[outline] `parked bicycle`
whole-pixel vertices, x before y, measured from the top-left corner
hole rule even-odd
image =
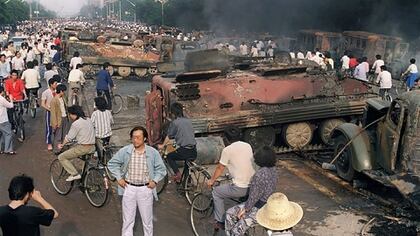
[[[111,100],[112,106],[112,114],[117,114],[122,110],[123,106],[123,99],[121,95],[117,94],[116,94],[112,91],[110,91]],[[106,95],[105,97],[105,92],[102,90],[100,90],[99,96],[105,98],[107,102],[109,102],[107,99]]]
[[[13,110],[12,124],[12,128],[15,134],[17,134],[17,139],[19,142],[23,142],[25,139],[25,131],[24,124],[25,122],[23,118],[24,108],[24,102],[26,102],[26,100],[21,100],[19,101],[13,101],[14,107],[12,108]]]
[[[182,192],[190,205],[195,195],[203,191],[203,189],[207,188],[207,182],[211,177],[206,168],[196,163],[192,160],[185,160],[182,175],[181,181],[178,187],[178,191]],[[158,194],[160,194],[165,188],[169,182],[169,177],[175,175],[167,160],[167,155],[170,151],[174,151],[174,148],[169,148],[173,145],[167,145],[160,152],[167,170],[167,174],[164,179],[159,182],[156,188]]]
[[[202,192],[198,193],[193,199],[190,210],[190,221],[193,232],[195,236],[216,235],[217,231],[212,227],[210,222],[214,221],[213,213],[214,209],[213,200],[211,192],[212,189],[207,188]],[[264,236],[268,235],[267,230],[257,224],[255,224],[249,228],[245,235],[250,236]],[[230,204],[227,205],[233,206],[241,203],[247,201],[247,196],[239,198],[229,198]],[[218,186],[223,182],[230,182],[231,180],[228,176],[224,176],[215,182],[214,186]]]
[[[56,159],[51,163],[50,168],[50,179],[53,186],[56,191],[61,195],[66,195],[70,193],[75,184],[79,187],[80,191],[84,193],[91,205],[98,208],[104,206],[106,202],[108,197],[109,185],[108,178],[105,172],[103,167],[97,163],[92,163],[93,152],[92,154],[85,155],[78,158],[83,161],[83,165],[81,174],[82,178],[80,180],[68,182],[66,180],[70,175],[62,166],[58,159]],[[65,145],[60,153],[68,149],[70,145]]]

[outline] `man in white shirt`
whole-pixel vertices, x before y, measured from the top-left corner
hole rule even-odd
[[[6,61],[6,56],[3,54],[1,54],[0,57],[0,79],[3,80],[7,79],[7,78],[10,74],[11,70],[10,65],[11,64]]]
[[[342,65],[341,69],[342,71],[346,71],[349,70],[350,66],[349,68],[350,58],[348,57],[348,53],[349,52],[345,51],[343,56],[340,61],[341,61]]]
[[[70,63],[70,70],[76,69],[76,66],[79,64],[83,64],[82,58],[80,56],[79,52],[76,51],[75,53],[74,51],[73,58],[71,58]]]
[[[12,155],[16,154],[13,149],[13,137],[12,132],[11,125],[8,118],[7,109],[13,108],[13,98],[10,98],[10,102],[5,99],[4,97],[5,93],[4,91],[4,87],[0,87],[0,134],[1,132],[0,140],[0,144],[4,144],[4,148],[3,150],[1,149],[3,145],[0,145],[0,152]]]
[[[383,98],[385,94],[386,90],[389,94],[389,92],[392,87],[392,78],[391,73],[387,71],[387,67],[384,65],[383,65],[380,67],[381,71],[378,75],[376,81],[377,85],[379,82],[380,86],[379,91],[379,95]]]
[[[297,59],[304,59],[305,58],[303,53],[300,51],[298,51],[297,55]]]
[[[34,69],[34,65],[33,62],[28,62],[27,65],[28,69],[25,70],[22,74],[21,79],[24,81],[25,85],[26,92],[28,95],[29,97],[29,92],[35,95],[35,97],[38,97],[38,93],[40,78],[39,73],[38,71]]]
[[[49,63],[45,65],[46,69],[45,73],[44,74],[44,78],[46,81],[48,85],[48,80],[52,78],[54,75],[58,75],[58,72],[54,70],[53,69],[53,65],[50,63]]]
[[[57,81],[62,79],[58,78],[52,77],[48,82],[48,89],[47,89],[42,93],[41,98],[41,106],[46,110],[45,117],[45,136],[48,150],[53,150],[52,141],[52,135],[53,131],[52,129],[50,119],[51,121],[50,105],[52,100],[54,96],[57,85]]]
[[[242,42],[239,48],[240,49],[240,53],[243,57],[244,56],[248,55],[248,46],[244,43],[246,42]]]
[[[366,58],[362,58],[362,63],[361,63],[355,68],[354,75],[355,78],[360,80],[368,82],[367,78],[367,74],[369,70],[369,66],[365,59]]]
[[[35,58],[35,54],[32,47],[30,46],[28,49],[28,51],[26,57],[26,62],[32,62]]]
[[[14,56],[11,62],[12,64],[12,69],[20,71],[23,71],[25,68],[25,63],[23,58],[22,57],[20,52],[16,52],[15,57]]]
[[[224,148],[222,152],[220,161],[212,177],[208,182],[208,186],[211,187],[215,182],[223,173],[226,167],[227,167],[232,178],[232,184],[225,184],[214,187],[212,192],[214,204],[215,229],[222,229],[225,221],[225,199],[234,198],[238,198],[246,196],[249,187],[250,181],[255,172],[253,165],[254,161],[252,147],[247,143],[240,141],[241,136],[239,128],[231,126],[225,130],[225,137],[230,145]]]
[[[82,67],[83,69],[83,65],[81,64],[77,64],[75,68],[70,71],[68,79],[69,86],[68,97],[68,102],[69,106],[76,105],[80,105],[81,107],[81,100],[79,97],[78,102],[80,104],[72,104],[72,97],[74,92],[73,89],[75,88],[79,89],[80,92],[81,88],[85,82],[84,74],[83,73],[81,70]]]
[[[413,57],[410,61],[411,64],[410,65],[407,69],[402,75],[402,77],[406,77],[404,76],[408,75],[406,79],[407,91],[411,90],[415,85],[415,81],[417,80],[418,74],[418,69],[415,63],[416,63],[416,61]]]
[[[372,68],[373,72],[374,70],[377,77],[382,70],[381,69],[381,68],[384,64],[384,62],[381,58],[381,55],[376,55],[376,60],[373,65]]]

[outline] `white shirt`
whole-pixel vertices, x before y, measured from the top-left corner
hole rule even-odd
[[[69,82],[77,82],[84,83],[85,81],[83,72],[79,69],[74,69],[70,71],[68,79]]]
[[[0,95],[0,124],[3,123],[7,122],[9,121],[7,112],[7,108],[11,108],[13,107],[13,103],[7,101],[4,97]]]
[[[291,58],[294,59],[296,58],[296,54],[293,52],[289,52]]]
[[[248,46],[246,45],[240,45],[240,51],[241,55],[247,55],[248,53]]]
[[[298,52],[297,54],[297,58],[300,59],[304,59],[304,54],[302,52]]]
[[[344,55],[341,59],[342,64],[342,68],[343,70],[347,70],[349,69],[349,65],[350,59],[347,55]]]
[[[418,73],[418,69],[416,65],[414,64],[412,64],[408,67],[407,72],[412,73]]]
[[[31,50],[27,53],[26,58],[26,60],[27,62],[32,61],[35,59],[35,52],[34,54],[33,50]]]
[[[72,59],[71,57],[70,65],[70,69],[76,69],[77,64],[82,64],[83,62],[81,57],[73,57]]]
[[[66,109],[65,104],[62,96],[61,98],[60,96],[59,100],[60,104],[61,116],[62,118],[67,117]]]
[[[376,83],[380,83],[380,88],[385,89],[390,89],[392,86],[392,77],[390,72],[386,71],[383,71],[379,73],[376,80]]]
[[[256,47],[252,47],[251,50],[251,56],[254,57],[258,57],[258,49]]]
[[[99,138],[103,138],[110,137],[112,134],[112,129],[111,125],[114,123],[112,115],[110,111],[108,110],[103,111],[97,110],[93,112],[91,116],[91,120],[95,129],[95,137]]]
[[[377,74],[381,73],[381,69],[380,67],[384,65],[384,61],[380,59],[378,60],[376,60],[373,65],[372,68],[373,69],[374,69],[376,74]]]
[[[355,68],[354,75],[355,78],[360,80],[367,81],[367,74],[368,70],[366,69],[366,65],[363,63],[360,64]]]
[[[247,143],[241,141],[237,141],[224,148],[221,155],[220,163],[228,168],[229,172],[232,177],[232,182],[237,186],[243,188],[247,188],[249,185],[252,176],[254,175],[255,171],[253,167],[254,160],[253,155],[252,147]]]
[[[25,88],[29,89],[34,88],[39,88],[39,84],[40,78],[39,73],[37,70],[33,69],[27,69],[22,73],[22,77],[21,78],[25,83]]]
[[[4,77],[2,78],[5,79],[9,76],[11,71],[10,64],[6,62],[2,63],[1,61],[0,64],[0,77]]]
[[[57,72],[53,70],[47,70],[46,72],[45,70],[44,77],[45,81],[46,79],[47,85],[50,78],[51,79],[54,75],[58,75],[58,72]]]
[[[50,104],[52,99],[53,99],[53,93],[50,88],[48,88],[42,93],[41,98],[41,100],[45,100],[46,101],[46,105],[49,109],[50,108]]]
[[[17,57],[13,57],[12,62],[11,60],[12,64],[12,68],[16,70],[23,71],[25,67],[25,63],[22,57],[18,58]]]

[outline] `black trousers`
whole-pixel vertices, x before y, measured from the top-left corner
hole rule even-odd
[[[99,90],[98,88],[97,92],[97,96],[103,96],[101,95],[105,94],[105,97],[108,105],[108,109],[111,110],[112,110],[112,102],[110,92],[109,90]]]
[[[182,147],[179,147],[176,151],[172,152],[167,155],[167,159],[170,166],[174,172],[175,174],[179,172],[179,169],[177,165],[176,161],[181,160],[195,160],[197,156],[197,151],[195,147],[190,149]]]

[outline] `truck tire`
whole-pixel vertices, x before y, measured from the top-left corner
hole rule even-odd
[[[337,159],[334,164],[335,164],[337,170],[337,174],[343,179],[350,182],[354,179],[355,175],[355,171],[353,168],[353,155],[354,155],[351,149],[351,146],[348,146],[341,154]],[[334,149],[334,157],[336,156],[338,152],[340,152],[342,148],[346,145],[349,140],[343,135],[339,135],[334,141],[335,146]]]
[[[118,74],[123,77],[127,77],[129,76],[131,72],[131,68],[129,67],[120,66],[119,68],[118,66]]]
[[[308,122],[301,122],[297,123],[294,123],[284,126],[283,131],[283,137],[286,144],[290,147],[294,149],[299,149],[304,147],[309,144],[312,140],[313,136],[313,129],[310,123]]]

